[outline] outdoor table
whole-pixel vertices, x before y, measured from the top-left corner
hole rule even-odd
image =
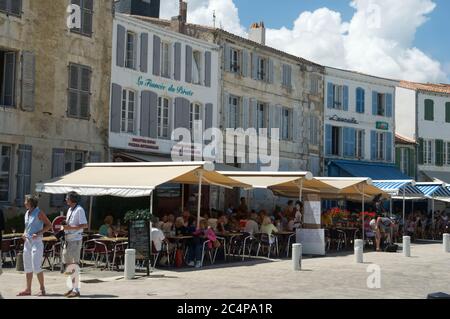
[[[43,237],[42,240],[43,242],[47,242],[58,241],[56,237],[54,236],[45,236],[47,237]]]
[[[288,237],[295,234],[295,232],[293,231],[280,231],[276,233],[275,232],[275,236],[284,238],[282,239],[284,240],[278,240],[278,243],[280,251],[280,255],[285,251],[286,253],[288,249],[287,245],[288,241]]]
[[[18,238],[22,237],[23,233],[11,233],[9,234],[3,234],[3,239],[11,239]]]

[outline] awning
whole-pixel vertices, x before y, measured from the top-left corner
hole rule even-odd
[[[450,198],[450,191],[446,186],[445,184],[441,183],[417,183],[416,185],[426,197],[431,198]]]
[[[349,176],[358,177],[368,177],[374,180],[406,180],[411,178],[404,174],[396,167],[392,165],[385,164],[379,163],[361,162],[349,161],[333,160],[329,165],[335,165],[339,168],[346,172]]]
[[[386,192],[378,188],[372,184],[372,180],[369,178],[360,177],[350,178],[317,177],[316,179],[325,183],[338,190],[337,194],[348,197],[357,197],[362,195],[363,192],[366,197],[371,197],[382,194],[381,195],[385,196],[388,194]]]
[[[85,196],[103,196],[108,195],[120,197],[136,197],[149,196],[153,190],[159,185],[171,182],[177,183],[198,184],[200,176],[202,176],[202,183],[209,185],[217,185],[227,187],[250,187],[250,185],[242,183],[233,179],[213,171],[207,171],[207,162],[159,162],[155,163],[95,163],[87,164],[81,169],[64,176],[56,178],[46,183],[38,183],[35,190],[40,193],[63,194],[73,191]]]
[[[416,184],[414,180],[381,180],[379,181],[373,181],[373,185],[383,190],[387,193],[394,197],[403,197],[404,194],[405,197],[412,198],[416,199],[424,196],[425,195],[414,185]]]
[[[431,181],[436,182],[440,182],[450,184],[450,172],[431,171],[421,170],[422,173],[428,177]]]

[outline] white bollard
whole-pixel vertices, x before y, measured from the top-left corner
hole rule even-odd
[[[296,244],[292,244],[292,259],[293,269],[294,271],[298,271],[301,270],[302,251],[302,244],[298,243],[294,243]]]
[[[448,233],[444,233],[443,236],[443,244],[444,252],[450,252],[450,234]]]
[[[124,272],[124,277],[127,281],[128,280],[134,279],[135,275],[136,252],[136,250],[134,249],[126,249],[125,252]]]
[[[406,257],[410,257],[411,255],[410,250],[410,246],[411,240],[410,236],[403,236],[403,245],[402,243],[403,251],[403,255]]]
[[[363,263],[363,240],[359,239],[356,239],[354,243],[354,248],[355,262],[358,263]]]

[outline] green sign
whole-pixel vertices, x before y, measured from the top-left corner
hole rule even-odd
[[[143,87],[155,89],[168,92],[182,95],[187,96],[193,96],[194,92],[191,90],[187,89],[182,86],[176,86],[172,84],[168,85],[161,83],[156,82],[151,79],[144,79],[141,75],[138,79],[137,83],[139,87]]]
[[[389,124],[386,122],[376,122],[376,128],[382,130],[389,130]]]

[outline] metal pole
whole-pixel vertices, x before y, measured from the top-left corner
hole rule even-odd
[[[390,213],[391,223],[392,221],[392,215],[393,207],[392,194],[390,197]],[[390,227],[390,237],[392,243],[393,240],[393,229],[394,228]]]
[[[364,221],[365,202],[364,193],[364,184],[362,184],[362,240],[364,244],[364,232],[365,228]],[[364,245],[363,246],[364,248]]]
[[[403,217],[403,236],[405,236],[406,227],[407,223],[406,225],[405,212],[405,189],[403,189],[403,211],[402,209]]]
[[[300,180],[299,191],[299,201],[302,201],[302,197],[303,185],[303,179]]]
[[[181,204],[181,212],[185,211],[184,210],[184,196],[185,188],[184,186],[186,185],[182,184],[181,187],[182,185]]]
[[[150,256],[152,252],[152,246],[153,248],[152,239],[152,221],[150,218],[149,229],[149,239],[150,243],[149,252],[149,258],[147,266],[147,276],[149,276],[151,271],[153,271],[153,270],[149,268],[151,267]],[[153,198],[154,190],[152,190],[150,197],[150,209],[151,219],[153,216]]]
[[[432,199],[432,226],[433,238],[434,240],[434,236],[435,222],[435,217],[434,219],[435,212],[434,197]]]
[[[201,203],[201,199],[202,183],[202,179],[203,173],[200,169],[199,176],[199,180],[198,195],[198,199],[197,216],[197,228],[201,227],[200,226],[200,221]]]
[[[93,202],[93,198],[94,197],[90,196],[90,200],[89,215],[89,221],[88,230],[91,231],[92,219],[92,210]]]

